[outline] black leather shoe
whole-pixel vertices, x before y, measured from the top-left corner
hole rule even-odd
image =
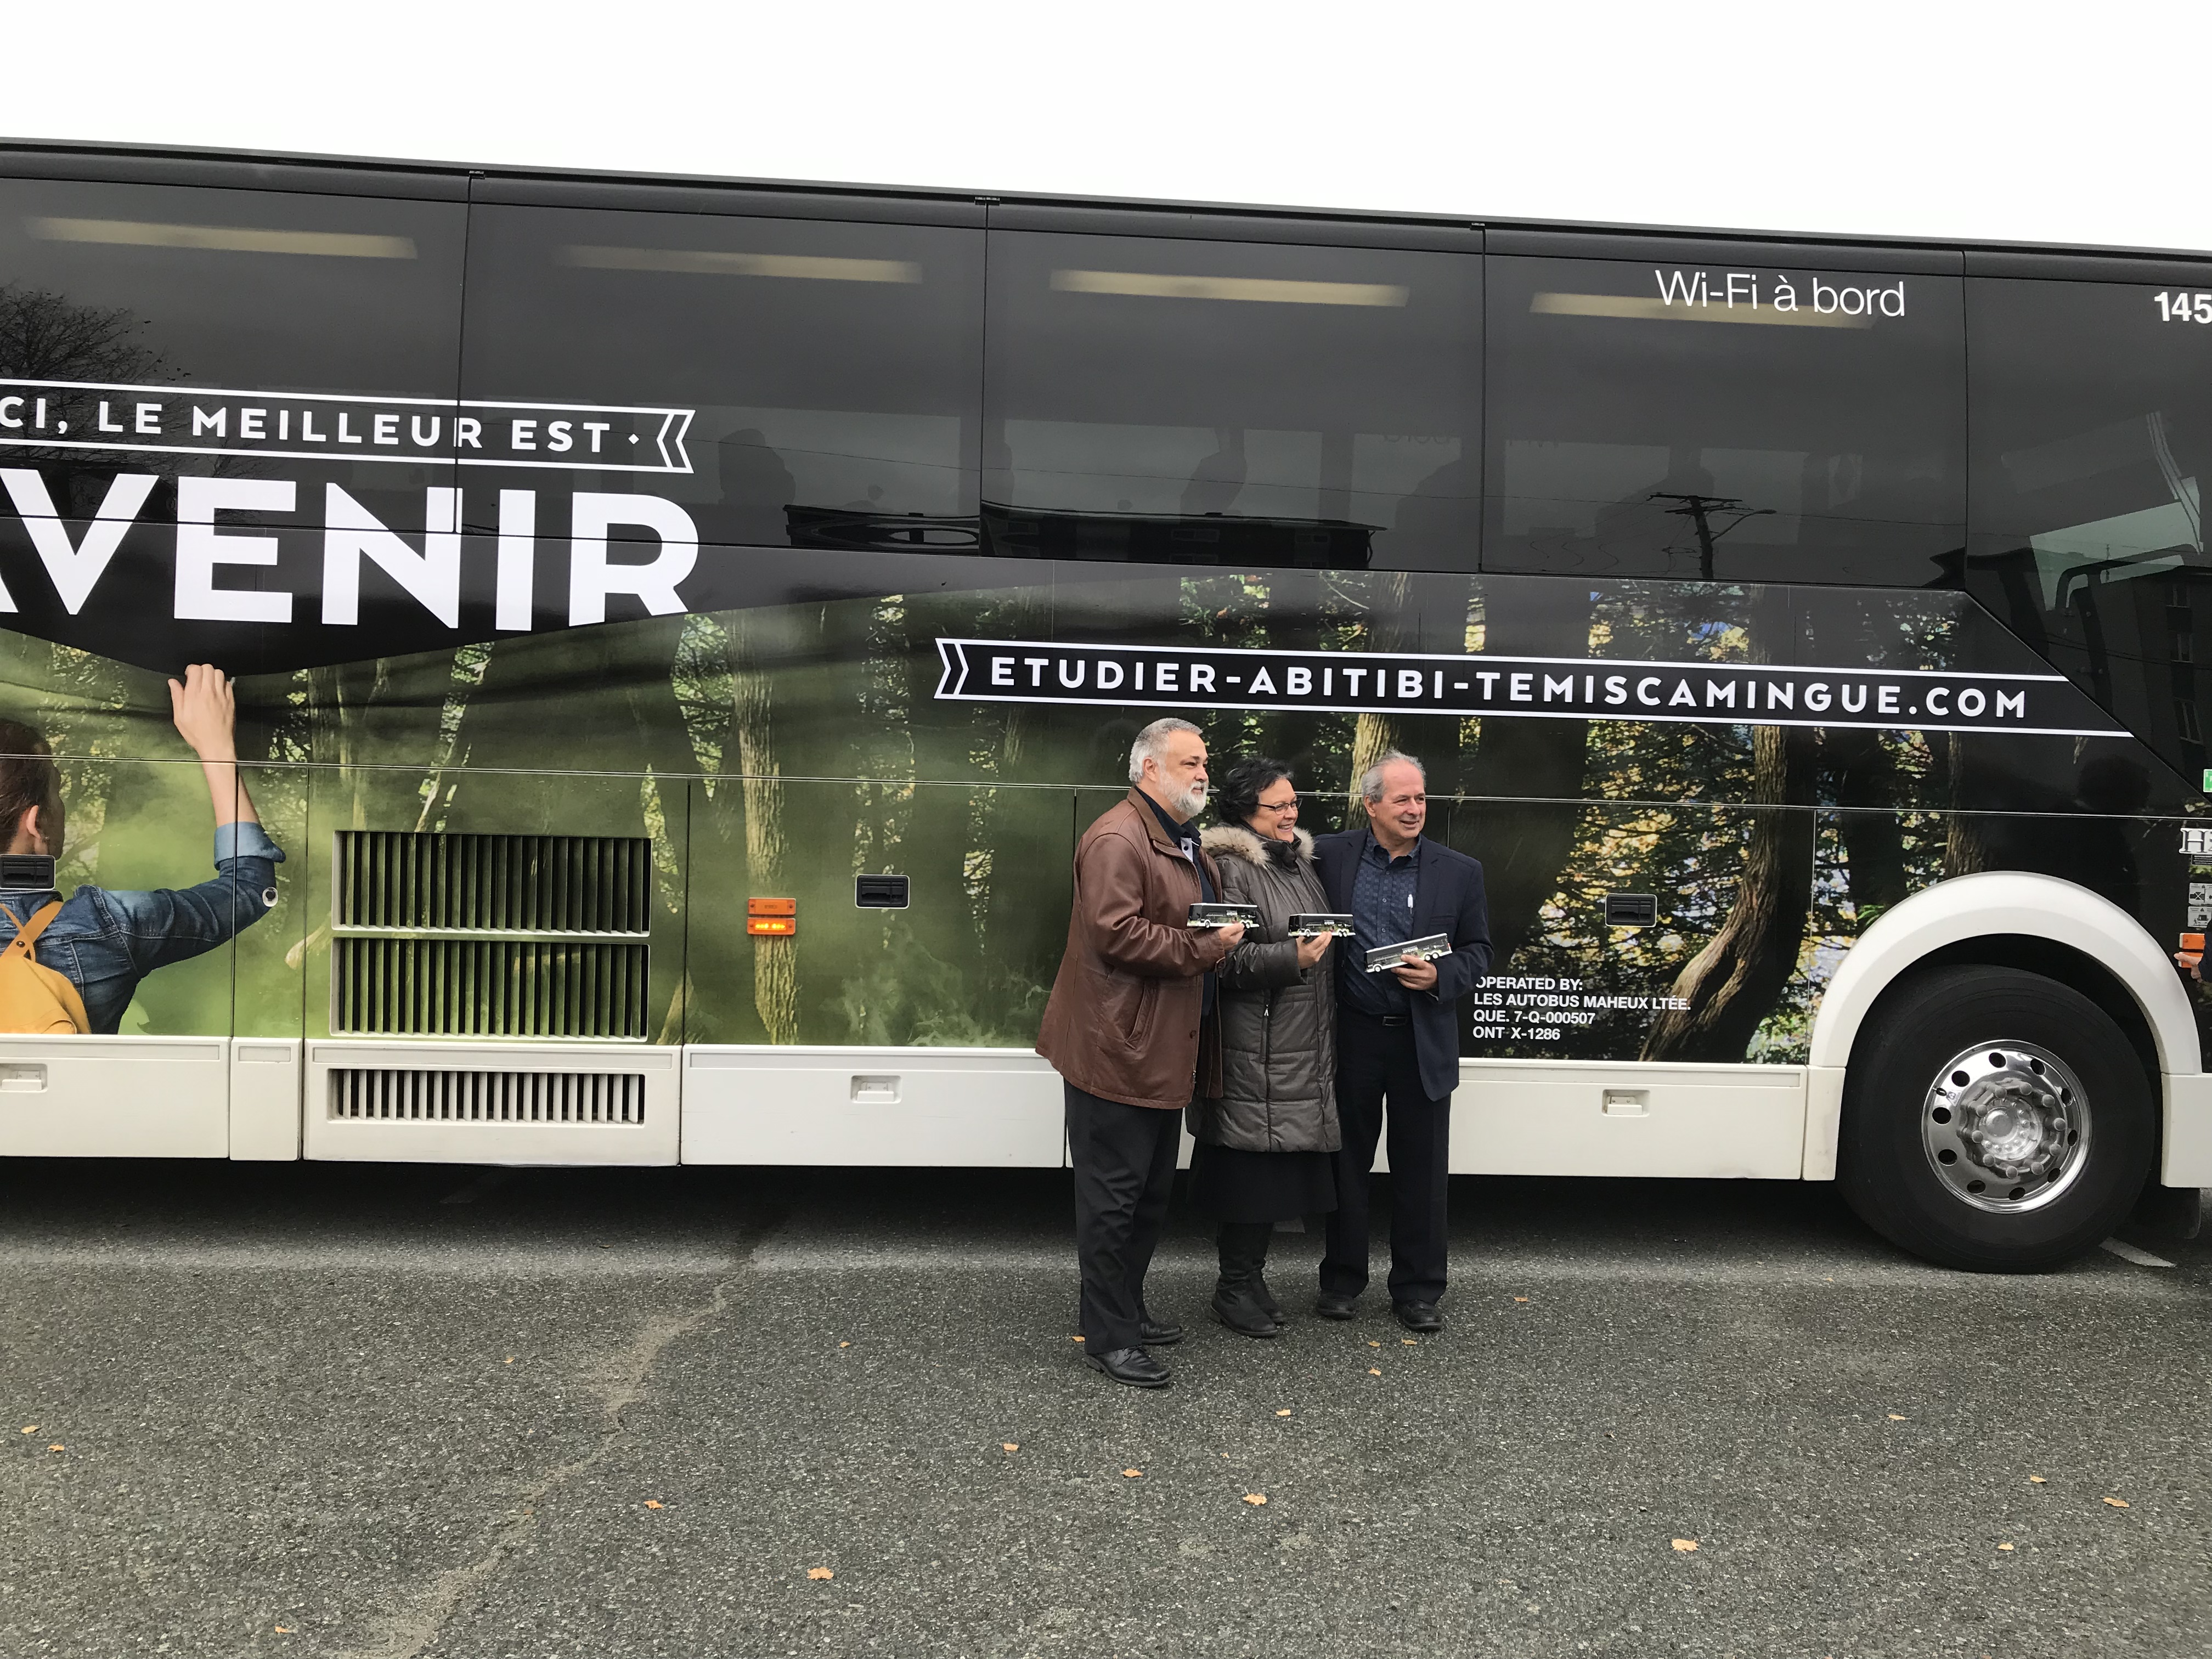
[[[1158,1320],[1147,1316],[1139,1321],[1140,1340],[1146,1346],[1170,1346],[1182,1340],[1186,1333],[1183,1327],[1172,1320]]]
[[[1335,1321],[1349,1321],[1356,1317],[1357,1296],[1324,1291],[1317,1294],[1313,1311],[1317,1317]]]
[[[1121,1383],[1136,1388],[1158,1389],[1168,1387],[1171,1380],[1170,1373],[1141,1347],[1127,1347],[1095,1356],[1086,1351],[1081,1356],[1085,1363]]]
[[[1419,1333],[1436,1333],[1444,1328],[1444,1318],[1437,1306],[1432,1303],[1407,1302],[1394,1304],[1394,1314],[1400,1324],[1410,1331]]]

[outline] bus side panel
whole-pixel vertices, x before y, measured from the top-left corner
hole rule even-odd
[[[229,1151],[228,1040],[223,1037],[71,1036],[41,1037],[16,1035],[0,1039],[0,1155],[46,1157],[227,1158]]]
[[[1775,1066],[1697,1066],[1636,1062],[1613,1066],[1464,1060],[1452,1118],[1451,1170],[1459,1174],[1797,1179],[1803,1162],[1805,1071],[1800,1067]]]
[[[1062,1163],[1063,1092],[1058,1075],[1034,1052],[996,1049],[702,1046],[685,1050],[684,1163],[695,1164],[1053,1168]]]
[[[684,1154],[686,1162],[929,1164],[1050,1167],[1061,1161],[1059,1080],[1030,1048],[1066,933],[1075,808],[1073,791],[1041,787],[798,781],[760,775],[702,779],[692,785],[692,884]],[[763,711],[740,705],[739,720],[760,721],[744,745],[751,765],[763,767],[780,732]],[[903,876],[904,904],[862,906],[858,876]]]

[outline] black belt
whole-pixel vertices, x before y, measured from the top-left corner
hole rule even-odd
[[[1377,1015],[1361,1009],[1353,1008],[1344,1011],[1387,1028],[1400,1028],[1409,1027],[1412,1022],[1409,1016],[1384,1014]]]

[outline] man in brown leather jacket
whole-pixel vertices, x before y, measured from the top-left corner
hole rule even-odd
[[[1145,727],[1130,750],[1131,793],[1094,823],[1078,843],[1069,938],[1036,1047],[1063,1077],[1076,1202],[1084,1359],[1116,1381],[1137,1387],[1166,1387],[1170,1373],[1145,1348],[1181,1340],[1181,1327],[1152,1319],[1144,1302],[1144,1279],[1165,1218],[1184,1112],[1203,1079],[1218,1093],[1220,1065],[1212,970],[1243,939],[1241,924],[1212,931],[1188,927],[1188,906],[1219,897],[1218,876],[1193,825],[1207,797],[1206,748],[1194,725],[1166,718]]]

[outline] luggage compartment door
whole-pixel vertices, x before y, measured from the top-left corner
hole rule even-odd
[[[56,1037],[0,1037],[0,1155],[27,1157],[227,1158],[229,1151],[229,1039],[219,1037],[72,1035]]]

